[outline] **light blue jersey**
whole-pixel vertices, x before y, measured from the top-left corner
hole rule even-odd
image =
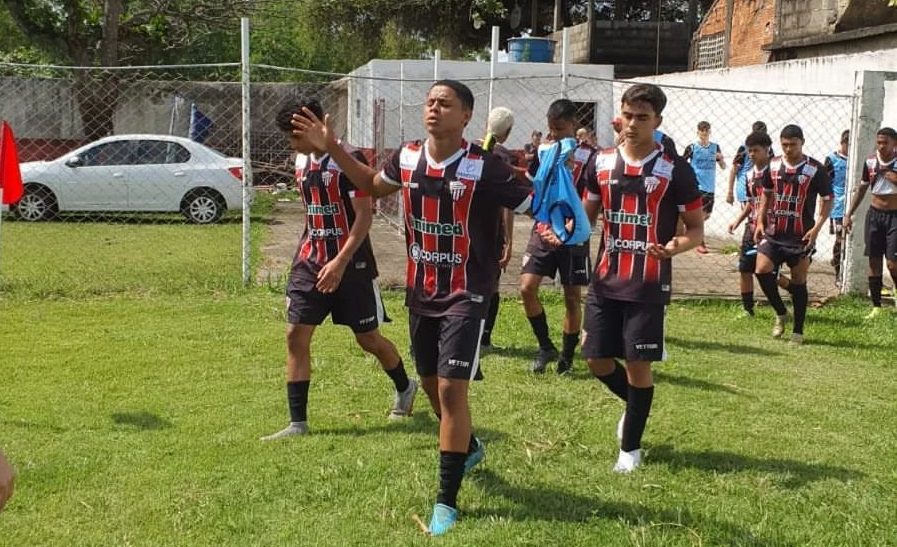
[[[833,206],[829,217],[836,220],[843,219],[845,210],[845,203],[847,164],[848,158],[837,151],[831,153],[826,157],[825,166],[831,179],[833,195]]]
[[[711,142],[706,146],[702,145],[699,141],[688,146],[683,157],[690,162],[698,181],[698,186],[700,191],[706,193],[715,193],[716,169],[716,156],[720,149],[718,144]]]

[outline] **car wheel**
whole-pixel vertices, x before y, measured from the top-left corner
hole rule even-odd
[[[208,224],[216,222],[222,217],[225,211],[225,206],[223,198],[216,192],[209,190],[201,190],[192,192],[186,196],[182,205],[182,212],[188,221],[197,224]]]
[[[55,216],[58,211],[56,196],[49,189],[44,186],[36,184],[25,185],[24,193],[21,198],[13,207],[14,216],[22,220],[33,222],[51,219]]]

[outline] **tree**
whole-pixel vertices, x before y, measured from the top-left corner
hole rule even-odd
[[[60,62],[77,66],[118,66],[123,63],[138,64],[154,64],[173,54],[186,50],[198,43],[209,34],[226,27],[233,28],[240,15],[250,13],[268,0],[2,0],[10,18],[34,47]],[[75,72],[75,89],[85,134],[90,140],[112,133],[112,117],[117,100],[118,78],[116,72],[105,72],[101,75],[81,70]]]

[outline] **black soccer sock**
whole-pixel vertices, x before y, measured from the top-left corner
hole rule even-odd
[[[287,382],[287,388],[288,404],[291,418],[291,422],[303,422],[307,421],[307,410],[308,394],[310,383],[310,379],[305,381]]]
[[[575,349],[579,342],[579,332],[574,333],[563,333],[562,359],[567,362],[572,362],[574,357]]]
[[[535,317],[527,317],[530,323],[533,331],[538,341],[540,349],[548,350],[556,348],[555,347],[550,338],[546,315],[544,311]]]
[[[621,444],[621,450],[628,452],[636,449],[641,448],[641,441],[652,404],[654,390],[654,386],[647,388],[640,388],[629,385],[628,390],[629,393],[623,427],[623,432]]]
[[[467,455],[464,453],[440,451],[440,471],[439,469],[440,480],[439,489],[437,493],[436,502],[446,505],[453,508],[457,508],[457,494],[460,488],[463,477],[464,465]]]
[[[484,326],[483,334],[480,341],[481,345],[491,345],[491,336],[496,320],[499,309],[500,298],[498,293],[494,293],[491,299]]]
[[[808,303],[808,293],[806,284],[798,284],[792,282],[791,286],[792,290],[792,299],[794,310],[794,317],[793,332],[797,334],[803,334],[803,329]]]
[[[871,301],[874,307],[881,307],[882,304],[881,299],[881,295],[883,284],[883,276],[869,276],[868,281]]]
[[[748,292],[742,292],[741,294],[743,309],[753,316],[754,312],[754,294],[752,290]]]
[[[787,312],[783,301],[779,293],[775,274],[771,273],[765,273],[761,274],[755,274],[761,287],[770,304],[778,316],[785,315]]]
[[[627,401],[629,388],[627,376],[625,369],[619,362],[614,361],[614,370],[610,374],[603,376],[596,376],[596,378],[607,386],[611,392],[618,396],[622,401]]]
[[[403,392],[408,389],[410,383],[405,368],[404,370],[403,362],[400,358],[398,365],[394,368],[390,370],[385,370],[386,374],[390,377],[394,384],[396,391]]]

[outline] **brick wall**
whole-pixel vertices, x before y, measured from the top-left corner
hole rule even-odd
[[[731,36],[729,47],[728,67],[741,66],[766,63],[769,53],[762,48],[773,41],[776,9],[775,0],[734,0]],[[726,31],[726,0],[717,0],[705,16],[693,39],[696,40]]]
[[[591,61],[589,55],[589,42],[588,23],[583,23],[578,25],[572,26],[567,28],[568,38],[569,42],[567,50],[568,57],[567,63],[589,64]],[[562,59],[563,35],[562,31],[550,33],[549,37],[556,41],[553,63],[561,63]]]

